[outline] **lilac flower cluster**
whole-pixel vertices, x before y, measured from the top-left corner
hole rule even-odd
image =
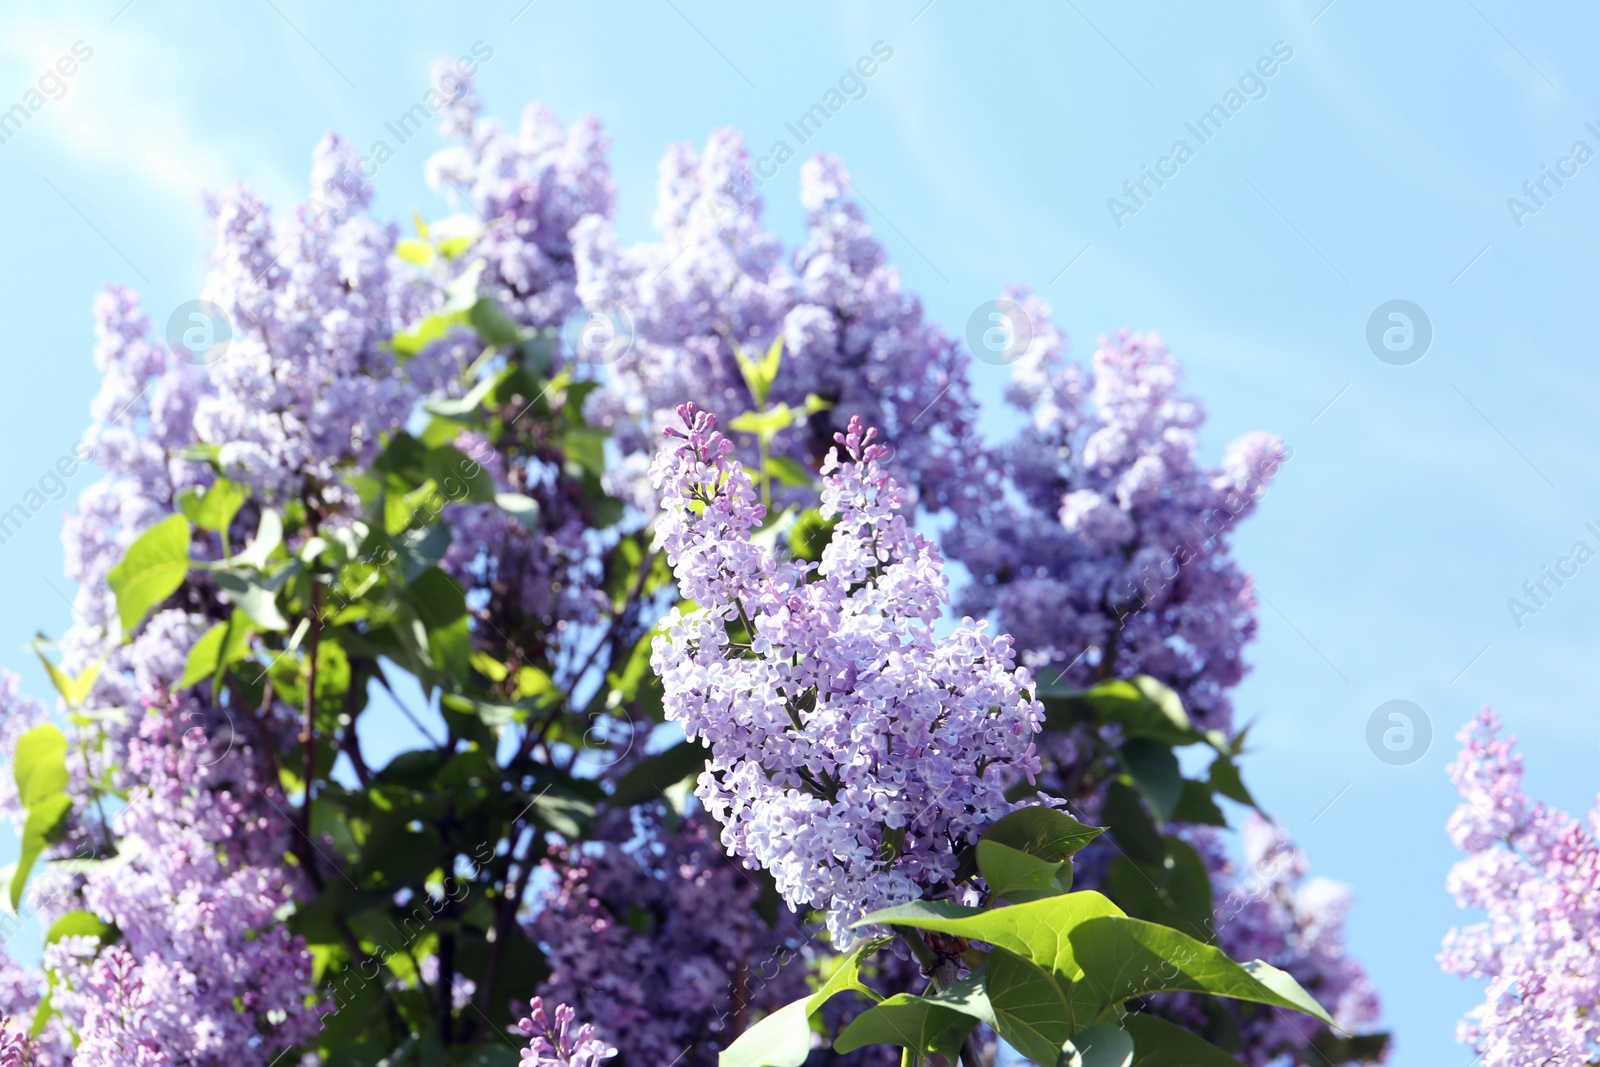
[[[528,1046],[522,1050],[520,1060],[527,1067],[595,1067],[618,1054],[616,1050],[599,1037],[593,1025],[588,1022],[573,1028],[577,1013],[567,1004],[558,1004],[553,1011],[554,1021],[547,1015],[542,997],[534,997],[530,1002],[530,1016],[519,1019],[519,1028],[530,1036]]]
[[[576,230],[580,296],[589,305],[612,301],[632,318],[634,341],[609,369],[607,384],[591,401],[594,417],[610,429],[631,459],[619,479],[633,475],[631,496],[651,508],[640,472],[674,406],[688,399],[704,409],[740,412],[756,406],[737,366],[736,350],[758,358],[775,339],[784,341],[784,360],[768,401],[802,411],[809,394],[833,405],[803,418],[774,441],[774,451],[814,471],[838,431],[856,417],[888,434],[912,488],[929,505],[971,509],[976,495],[971,429],[975,413],[963,357],[952,340],[924,318],[919,300],[904,289],[856,204],[845,196],[850,183],[837,158],[819,156],[803,165],[801,199],[808,212],[807,237],[786,266],[782,241],[762,227],[760,195],[733,195],[749,184],[748,157],[741,134],[727,129],[714,132],[701,155],[688,145],[673,146],[662,161],[655,224],[663,240],[623,248],[604,217],[587,218]]]
[[[1236,522],[1251,513],[1286,454],[1282,441],[1265,433],[1249,433],[1231,444],[1218,468],[1205,468],[1198,459],[1198,430],[1204,418],[1199,403],[1180,394],[1180,368],[1158,336],[1123,333],[1102,340],[1091,377],[1067,358],[1065,338],[1051,325],[1045,302],[1020,291],[1013,293],[1034,325],[1031,345],[1016,363],[1006,400],[1032,417],[1018,438],[998,449],[1009,488],[981,522],[957,524],[943,543],[974,575],[962,605],[973,614],[992,614],[1016,642],[1025,662],[1043,675],[1080,688],[1106,678],[1148,674],[1174,688],[1201,729],[1231,729],[1231,689],[1244,674],[1241,650],[1255,630],[1250,580],[1231,559],[1227,547]]]
[[[356,152],[332,134],[318,146],[313,171],[314,201],[293,211],[275,229],[266,203],[246,189],[234,189],[215,204],[217,237],[212,273],[201,294],[229,315],[235,335],[223,357],[211,367],[210,389],[196,398],[191,414],[199,441],[218,443],[223,471],[275,500],[311,494],[316,503],[341,504],[335,468],[343,462],[364,462],[377,452],[380,434],[404,422],[422,393],[440,384],[448,368],[433,366],[427,352],[402,370],[387,342],[441,297],[436,287],[393,257],[397,229],[364,214],[372,193],[360,178]]]
[[[858,937],[849,924],[870,910],[946,891],[956,874],[957,854],[1012,805],[1004,797],[1005,786],[1038,770],[1032,739],[1043,717],[1027,671],[1014,665],[1009,641],[968,620],[942,640],[932,632],[947,596],[938,549],[908,526],[901,491],[880,463],[887,451],[854,419],[823,463],[822,516],[837,523],[819,563],[779,559],[751,536],[766,515],[749,478],[711,416],[686,403],[678,410],[688,432],[671,431],[683,443],[661,451],[651,473],[664,501],[656,532],[692,610],[672,609],[653,645],[652,665],[664,682],[666,716],[711,750],[696,793],[722,828],[727,851],[769,871],[790,906],[824,908],[834,941],[843,946]]]
[[[173,1057],[164,1049],[157,1027],[153,1025],[151,1009],[159,1006],[156,990],[146,983],[135,957],[124,947],[116,944],[104,952],[88,970],[85,983],[92,994],[83,998],[83,1015],[79,1025],[80,1042],[73,1060],[74,1067],[165,1067],[173,1063]]]
[[[445,507],[443,514],[452,538],[441,565],[487,611],[491,624],[478,628],[481,641],[499,637],[508,629],[518,629],[520,640],[537,652],[557,645],[570,626],[592,619],[604,599],[596,590],[600,576],[595,541],[557,463],[534,456],[507,457],[481,434],[463,432],[455,445],[493,477],[497,492],[513,492],[533,500],[539,510],[534,528],[497,504],[460,502]]]
[[[525,327],[558,327],[576,306],[577,268],[573,233],[585,219],[610,216],[616,197],[606,161],[608,146],[597,122],[586,118],[565,131],[549,107],[534,102],[526,108],[517,131],[506,130],[495,120],[481,117],[472,79],[450,72],[461,88],[440,129],[457,143],[431,157],[425,170],[429,184],[449,201],[469,209],[472,215],[447,221],[441,230],[475,236],[470,257],[487,262],[478,287]]]
[[[96,302],[96,363],[104,375],[85,442],[107,475],[87,489],[63,531],[68,577],[78,583],[73,626],[62,640],[67,670],[78,670],[111,653],[97,707],[130,703],[127,656],[116,650],[115,602],[104,579],[138,533],[172,512],[180,492],[212,482],[211,468],[194,451],[213,451],[223,472],[271,503],[297,499],[333,518],[349,512],[356,500],[336,472],[344,464],[364,462],[376,454],[381,434],[403,424],[419,400],[442,389],[459,367],[460,350],[446,343],[434,344],[401,367],[387,344],[395,333],[444,300],[440,286],[393,256],[396,230],[365,215],[372,192],[360,179],[354,150],[331,134],[316,149],[312,174],[313,196],[275,225],[266,202],[246,187],[236,187],[211,204],[215,235],[211,270],[202,291],[217,338],[232,334],[225,349],[201,352],[174,351],[155,336],[134,292],[111,285]],[[248,507],[240,516],[240,536],[247,536],[254,511]],[[181,663],[187,646],[166,649],[165,658]]]
[[[209,1067],[258,1067],[317,1032],[316,1014],[307,1003],[312,991],[310,954],[275,917],[295,895],[280,860],[289,847],[289,828],[259,784],[233,759],[206,768],[182,757],[182,746],[162,738],[132,741],[130,765],[144,783],[115,820],[123,860],[88,873],[81,891],[83,906],[112,923],[121,932],[121,943],[96,955],[93,938],[66,938],[46,950],[45,965],[69,979],[52,1001],[81,1039],[76,1067],[103,1067],[143,1061],[132,1058],[135,1045],[161,1057],[147,1061]],[[85,1053],[103,1047],[100,1059]]]
[[[601,1019],[627,1062],[715,1066],[718,1052],[745,1024],[806,993],[804,967],[784,965],[795,959],[805,932],[794,919],[780,913],[771,925],[757,914],[760,885],[723,854],[702,815],[668,822],[664,812],[649,810],[630,820],[626,811],[610,816],[585,842],[561,849],[543,866],[550,883],[538,902],[531,932],[544,947],[551,974],[540,990],[545,998],[570,1004],[586,1018]]]
[[[1449,819],[1449,837],[1468,855],[1452,868],[1447,883],[1459,906],[1485,912],[1484,921],[1449,931],[1439,961],[1446,972],[1488,981],[1483,1003],[1469,1011],[1458,1027],[1458,1041],[1474,1046],[1486,1067],[1508,1067],[1536,1063],[1556,1067],[1580,1067],[1600,1059],[1600,908],[1600,845],[1600,805],[1583,822],[1528,797],[1522,790],[1522,759],[1494,713],[1486,709],[1457,734],[1462,749],[1447,771],[1463,800]]]
[[[52,1018],[38,1038],[30,1037],[31,1022],[46,989],[46,976],[36,967],[19,965],[0,949],[0,1053],[20,1058],[17,1062],[25,1067],[62,1067],[72,1061],[73,1037],[57,1018]],[[12,1061],[0,1057],[0,1063],[8,1066]]]
[[[0,1067],[37,1067],[34,1044],[19,1020],[14,1021],[8,1017],[0,1020]]]

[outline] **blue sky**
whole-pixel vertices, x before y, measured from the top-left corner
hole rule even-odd
[[[199,288],[205,241],[199,194],[244,178],[282,206],[304,195],[310,147],[330,127],[365,147],[425,92],[431,58],[489,44],[480,84],[489,109],[510,121],[531,98],[606,124],[626,237],[647,234],[656,162],[666,144],[737,125],[760,153],[881,40],[894,54],[805,147],[841,153],[893,258],[936,320],[958,333],[975,307],[1015,281],[1044,293],[1085,358],[1099,333],[1127,326],[1161,331],[1209,408],[1208,454],[1249,428],[1280,432],[1295,450],[1236,549],[1260,583],[1262,628],[1238,707],[1258,721],[1248,775],[1265,806],[1291,828],[1320,873],[1352,883],[1359,897],[1350,938],[1382,990],[1400,1065],[1468,1063],[1451,1032],[1477,989],[1437,972],[1432,956],[1457,914],[1442,886],[1453,854],[1442,827],[1456,797],[1443,776],[1458,726],[1489,702],[1522,738],[1532,792],[1574,811],[1591,803],[1600,738],[1595,694],[1600,564],[1584,566],[1518,627],[1506,603],[1600,524],[1600,479],[1582,442],[1594,433],[1598,382],[1593,355],[1600,163],[1573,155],[1575,141],[1599,152],[1595,12],[1567,3],[1524,8],[1503,0],[1440,0],[1400,6],[1353,0],[1237,5],[1224,14],[1104,1],[979,6],[954,0],[772,6],[653,0],[630,4],[497,0],[452,13],[402,0],[362,13],[308,0],[250,0],[224,9],[173,0],[100,0],[0,18],[0,112],[21,99],[80,40],[93,53],[0,149],[0,201],[11,205],[0,289],[7,339],[0,510],[21,499],[77,440],[92,392],[90,298],[107,280],[134,284],[158,320]],[[58,634],[68,619],[57,529],[65,502],[52,501],[0,549],[0,654],[40,693],[44,684],[23,645],[37,628]],[[1432,749],[1410,766],[1384,764],[1366,746],[1368,717],[1389,699],[1413,700],[1432,722]],[[1365,339],[1372,311],[1397,298],[1421,307],[1434,333],[1426,356],[1405,366],[1378,360]],[[406,143],[376,176],[382,212],[443,211],[420,180],[432,133]],[[1188,128],[1277,47],[1293,55],[1243,87],[1243,106],[1203,143]],[[792,237],[800,220],[792,161],[765,186],[772,226]],[[1147,166],[1177,172],[1135,205],[1122,191]],[[974,366],[996,433],[1002,368]],[[1549,167],[1572,174],[1531,201],[1522,188]],[[1180,165],[1168,157],[1179,139],[1193,151]]]

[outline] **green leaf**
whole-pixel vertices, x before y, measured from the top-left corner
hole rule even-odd
[[[499,306],[491,297],[480,297],[468,310],[468,321],[487,345],[498,346],[517,344],[521,338],[520,327]]]
[[[32,644],[53,685],[70,709],[76,710],[83,704],[97,679],[104,662],[103,658],[87,667],[76,676],[69,676],[46,657],[41,643],[37,641]]]
[[[1133,1041],[1137,1067],[1238,1067],[1239,1061],[1207,1041],[1172,1023],[1148,1014],[1136,1013],[1124,1016],[1121,1024]],[[1346,1062],[1335,1058],[1331,1063]]]
[[[1176,693],[1158,681],[1146,675],[1139,675],[1130,680],[1117,680],[1104,683],[1085,691],[1055,692],[1041,685],[1040,696],[1043,700],[1062,703],[1095,721],[1120,725],[1125,737],[1145,737],[1171,745],[1186,745],[1206,741],[1207,737],[1194,728]]]
[[[1123,917],[1122,911],[1107,898],[1093,891],[1082,891],[1037,901],[989,910],[964,908],[947,902],[918,902],[872,913],[854,925],[859,926],[880,923],[930,930],[991,943],[1058,975],[1070,982],[1083,976],[1064,934],[1083,923],[1109,917]]]
[[[455,417],[469,414],[476,411],[485,397],[496,387],[497,379],[491,376],[481,380],[462,398],[426,402],[423,406],[424,410],[436,415],[447,417]]]
[[[485,503],[495,501],[495,485],[490,472],[453,445],[442,445],[429,450],[426,460],[426,469],[447,501],[454,502],[467,501]]]
[[[742,376],[758,408],[764,408],[781,365],[783,349],[781,336],[771,344],[763,357],[758,360],[747,355],[740,345],[734,344],[734,355]]]
[[[393,537],[392,544],[395,550],[401,577],[404,583],[410,584],[434,567],[445,555],[451,543],[451,528],[446,524],[440,523],[409,533]]]
[[[919,1053],[941,1055],[952,1065],[957,1062],[961,1046],[978,1021],[973,1017],[923,998],[904,994],[897,994],[861,1013],[840,1034],[834,1043],[834,1051],[845,1054],[870,1045],[884,1044],[910,1048]]]
[[[657,799],[664,789],[704,770],[708,756],[706,749],[697,742],[683,741],[658,754],[647,757],[636,763],[618,779],[611,803],[621,807]]]
[[[293,577],[301,572],[303,566],[297,561],[269,576],[263,576],[257,571],[239,568],[221,569],[214,572],[215,581],[220,590],[227,594],[229,601],[258,627],[264,630],[280,632],[288,629],[288,621],[277,606],[277,595]]]
[[[1165,841],[1149,816],[1135,791],[1120,781],[1113,781],[1108,788],[1100,816],[1108,823],[1113,837],[1122,851],[1135,861],[1152,866],[1164,866],[1167,860]]]
[[[215,624],[192,647],[186,660],[185,671],[178,685],[178,689],[185,689],[207,678],[215,678],[218,673],[233,664],[248,657],[250,646],[250,638],[255,631],[245,614],[236,610],[226,622]]]
[[[450,309],[426,317],[412,329],[395,334],[390,343],[399,363],[404,364],[417,355],[429,345],[445,337],[454,327],[465,325],[467,320],[466,310]]]
[[[1185,778],[1178,803],[1174,809],[1171,817],[1173,822],[1224,827],[1228,825],[1225,815],[1212,798],[1212,788],[1208,784]]]
[[[65,761],[68,744],[60,729],[49,723],[28,730],[19,738],[14,751],[14,774],[20,804],[30,808],[50,796],[62,792],[67,786],[69,779]]]
[[[1064,1046],[1057,1060],[1057,1067],[1132,1067],[1136,1046],[1130,1035],[1118,1026],[1107,1024],[1099,1024],[1076,1033]]]
[[[125,637],[131,637],[148,612],[167,598],[182,585],[189,568],[188,552],[191,535],[190,523],[181,515],[172,515],[144,531],[129,547],[123,558],[107,575],[107,583],[115,595],[122,632]]]
[[[990,826],[983,835],[984,840],[1007,846],[1046,861],[1058,861],[1067,859],[1104,832],[1103,828],[1086,825],[1061,810],[1042,806],[1029,806],[1017,810],[1003,817]]]
[[[239,566],[247,566],[266,571],[270,556],[282,545],[283,535],[283,524],[281,515],[274,509],[264,509],[260,517],[257,534],[247,547],[233,556],[231,562]]]
[[[475,240],[474,236],[465,235],[441,239],[438,243],[438,252],[447,259],[457,259],[468,250]]]
[[[430,265],[434,258],[434,249],[428,241],[411,238],[398,240],[395,246],[395,254],[401,258],[416,265],[426,267]]]
[[[102,920],[92,912],[85,910],[74,910],[64,914],[53,923],[47,932],[44,944],[49,945],[69,936],[88,936],[100,938],[104,942],[112,940],[117,931],[115,926]]]
[[[1017,903],[1024,903],[1063,893],[1070,889],[1072,874],[1071,860],[1050,862],[1000,843],[986,839],[979,841],[976,847],[977,865],[993,896]]]
[[[562,436],[562,446],[569,459],[577,464],[580,469],[598,478],[603,476],[605,472],[604,445],[606,436],[600,431],[588,429],[571,429]]]
[[[249,493],[242,485],[226,478],[219,478],[209,487],[192,489],[180,495],[178,502],[180,512],[198,527],[219,532],[227,532],[235,515],[248,498]]]
[[[1069,985],[1041,967],[1002,948],[994,948],[985,961],[948,989],[925,997],[935,1003],[969,1015],[993,1028],[1002,1038],[1036,1064],[1054,1065],[1063,1047],[1079,1029],[1066,993]]]
[[[991,954],[980,975],[991,1016],[987,1021],[1007,1041],[1040,1064],[1051,1064],[1076,1028],[1066,986],[1058,977],[1036,964],[998,947]]]
[[[65,821],[72,808],[71,799],[64,793],[55,793],[39,800],[29,807],[22,834],[21,851],[10,885],[10,899],[13,912],[20,907],[25,884],[32,867],[48,845],[59,839],[65,828]]]
[[[808,509],[800,514],[789,532],[789,546],[795,558],[816,562],[820,560],[823,550],[831,540],[836,520],[825,520],[816,509]]]
[[[537,501],[525,495],[511,492],[496,493],[493,500],[497,506],[519,522],[525,528],[531,532],[539,532],[540,507]]]
[[[1305,1012],[1331,1026],[1335,1024],[1325,1010],[1288,974],[1258,960],[1242,965],[1232,961],[1221,950],[1168,927],[1112,914],[1085,921],[1064,932],[1082,972],[1082,986],[1092,993],[1097,1012],[1132,998],[1160,992],[1182,991],[1206,993]]]
[[[1170,745],[1144,737],[1135,737],[1127,740],[1118,748],[1121,759],[1134,781],[1144,793],[1156,813],[1164,822],[1169,821],[1182,795],[1183,781],[1177,758]]]
[[[1214,941],[1213,897],[1207,868],[1196,850],[1185,841],[1169,835],[1165,839],[1168,860],[1160,867],[1142,866],[1122,854],[1113,859],[1107,871],[1106,891],[1133,917],[1175,928],[1208,943]]]
[[[465,618],[467,611],[464,591],[451,577],[435,566],[421,573],[408,587],[405,593],[406,600],[414,606],[425,627],[431,631]]]
[[[939,923],[959,922],[986,914],[983,909],[961,905],[948,901],[932,901],[921,900],[872,912],[853,924],[853,929],[875,924],[902,925],[947,932]]]
[[[1322,1030],[1312,1036],[1311,1046],[1330,1063],[1339,1064],[1356,1062],[1367,1063],[1380,1062],[1384,1060],[1390,1041],[1390,1035],[1386,1032],[1352,1035],[1337,1035],[1330,1031]]]
[[[1219,755],[1213,762],[1209,771],[1209,781],[1214,791],[1239,803],[1257,807],[1253,797],[1243,783],[1237,764],[1227,757]]]
[[[178,689],[186,689],[204,679],[212,677],[218,668],[228,629],[230,623],[222,622],[212,626],[192,646],[186,659],[184,674],[178,684]]]
[[[768,456],[767,472],[781,484],[796,487],[809,487],[814,485],[815,479],[814,473],[788,456],[779,454]]]
[[[34,1038],[39,1038],[44,1034],[46,1026],[52,1017],[58,1014],[52,1002],[53,991],[45,995],[38,1004],[29,1032],[30,1036]]]
[[[719,1067],[801,1067],[811,1054],[811,1017],[832,997],[847,990],[853,990],[876,1002],[882,998],[860,981],[861,963],[889,942],[879,938],[862,945],[842,961],[834,972],[816,992],[772,1012],[740,1035],[719,1057]]]
[[[752,411],[746,412],[731,420],[728,425],[731,430],[753,434],[764,443],[770,443],[778,433],[794,424],[795,420],[795,412],[786,404],[781,403],[771,408],[760,412]]]

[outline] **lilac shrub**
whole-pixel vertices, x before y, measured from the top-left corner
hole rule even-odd
[[[805,1006],[825,977],[867,1001],[980,979],[984,938],[924,936],[869,912],[905,904],[948,919],[1064,894],[1071,855],[1098,832],[1031,798],[1036,784],[1095,814],[1119,731],[1048,727],[1033,668],[1072,688],[1143,672],[1174,688],[1200,727],[1227,733],[1254,601],[1226,543],[1285,453],[1269,435],[1243,438],[1214,469],[1198,462],[1199,416],[1159,338],[1118,335],[1080,372],[1035,300],[1036,336],[1007,395],[1034,416],[1018,441],[991,450],[977,436],[967,357],[902,284],[833,157],[811,159],[800,171],[805,234],[791,247],[765,227],[736,132],[670,150],[661,168],[655,244],[618,241],[605,138],[592,120],[566,127],[537,105],[511,130],[484,116],[468,78],[441,70],[438,112],[451,145],[428,161],[428,179],[460,212],[408,237],[375,216],[355,152],[332,134],[315,150],[309,199],[280,215],[243,185],[209,201],[215,239],[201,296],[228,338],[214,349],[161,337],[133,291],[111,285],[94,304],[99,391],[83,446],[101,469],[62,531],[75,612],[51,672],[63,700],[53,715],[0,678],[0,739],[10,751],[36,727],[30,765],[0,787],[0,813],[27,828],[48,802],[66,813],[25,831],[43,850],[21,902],[51,935],[38,971],[0,957],[3,1063],[266,1066],[278,1062],[459,1062],[520,1032],[522,1062],[547,1067],[734,1062],[742,1035],[784,1019],[802,1054],[816,1024],[846,1020]],[[1292,868],[1220,932],[1228,950],[1261,954],[1363,1025],[1372,1005],[1339,940],[1345,901]],[[382,688],[424,741],[369,767],[357,723]],[[1239,1016],[1265,1058],[1303,1054],[1267,1013]],[[572,343],[573,327],[605,313],[623,332],[603,353]],[[1204,831],[1190,830],[1219,894],[1239,876]],[[688,740],[649,757],[623,749],[668,724]],[[945,550],[974,575],[951,621]],[[942,549],[915,524],[939,510],[955,518]],[[390,685],[400,674],[424,692],[423,723]],[[981,1029],[964,1038],[969,1058],[993,1059],[997,1037]],[[1086,852],[1080,883],[1102,885],[1105,865]],[[892,926],[902,952],[871,957]],[[880,1041],[847,1062],[893,1058]],[[813,532],[815,555],[786,538]]]

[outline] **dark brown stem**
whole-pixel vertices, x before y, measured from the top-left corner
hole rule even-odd
[[[317,585],[313,579],[311,586],[309,611],[310,635],[308,646],[309,666],[304,705],[304,720],[300,740],[302,745],[305,795],[301,813],[302,831],[309,850],[312,842],[313,781],[315,770],[315,724],[314,720],[320,639],[323,624],[317,609]],[[307,863],[314,867],[314,862],[308,850]]]
[[[736,1038],[743,1032],[748,1011],[750,996],[748,974],[748,957],[741,957],[736,965],[732,990],[732,1024],[729,1039]]]
[[[514,876],[508,867],[506,890],[499,901],[495,918],[495,938],[488,948],[484,978],[481,990],[481,998],[484,1013],[492,1011],[498,961],[501,948],[509,937],[518,905],[525,889],[532,869],[531,854],[537,838],[537,834],[531,836],[522,858],[515,861]],[[511,837],[512,849],[508,851],[508,857],[513,856],[513,851],[522,831],[520,823],[513,826]],[[473,1040],[480,1039],[487,1024],[481,1014],[474,1028]]]
[[[354,708],[356,700],[359,675],[352,673],[352,681],[346,695],[346,718],[349,720],[343,728],[340,744],[351,764],[359,783],[364,790],[371,790],[371,773],[365,762],[356,729]]]

